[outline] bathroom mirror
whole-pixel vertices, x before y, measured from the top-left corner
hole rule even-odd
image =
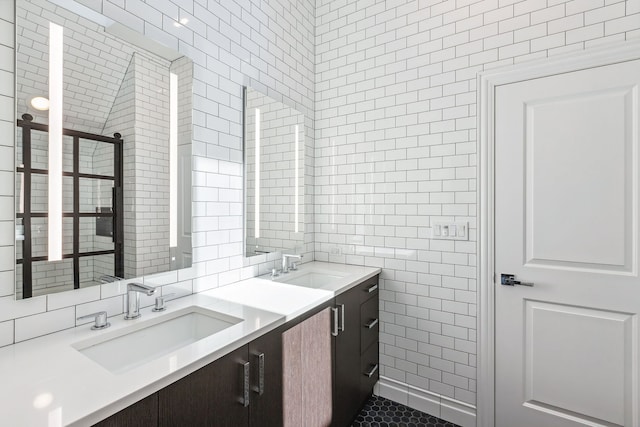
[[[294,250],[302,244],[304,228],[304,115],[295,109],[247,86],[244,90],[244,159],[245,189],[244,206],[245,256],[248,257],[281,250]]]
[[[160,45],[72,0],[16,0],[16,7],[16,242],[16,299],[69,290],[191,266],[191,162],[193,65],[191,60],[164,46]]]

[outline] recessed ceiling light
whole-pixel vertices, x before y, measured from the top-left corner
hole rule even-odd
[[[49,109],[49,99],[44,97],[38,96],[34,97],[30,100],[30,105],[35,109],[41,111],[45,111]]]

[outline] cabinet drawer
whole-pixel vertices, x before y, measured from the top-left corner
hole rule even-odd
[[[361,394],[366,395],[370,395],[376,382],[379,380],[379,350],[378,345],[371,345],[361,357]]]
[[[374,342],[378,342],[379,328],[379,307],[378,298],[371,298],[361,305],[360,312],[361,336],[361,344],[360,351],[362,355]]]
[[[378,275],[370,278],[366,280],[362,283],[356,286],[360,295],[360,302],[362,303],[366,301],[370,298],[375,296],[377,299],[378,293]]]

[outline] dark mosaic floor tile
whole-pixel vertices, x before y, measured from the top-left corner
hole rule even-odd
[[[378,396],[373,395],[366,403],[351,427],[460,427],[452,423],[440,419],[430,415]]]

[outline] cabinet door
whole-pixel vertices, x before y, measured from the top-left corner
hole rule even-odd
[[[248,360],[248,351],[246,345],[159,391],[159,410],[161,427],[176,427],[180,426],[199,427],[243,427],[248,426],[249,418],[249,409],[243,405],[244,379],[244,365]]]
[[[279,328],[249,343],[249,358],[251,366],[250,423],[251,427],[279,427],[283,425],[283,405],[282,330]]]
[[[331,424],[332,410],[332,341],[330,333],[330,309],[326,308],[317,314],[288,329],[282,334],[284,379],[283,387],[284,395],[284,419],[283,426],[288,427],[325,427]]]
[[[335,370],[333,426],[338,427],[348,427],[357,414],[363,402],[361,394],[361,371],[360,350],[361,338],[360,309],[360,289],[357,287],[335,297],[336,306],[339,310],[338,317],[339,332],[335,339]]]
[[[104,420],[94,425],[94,427],[158,427],[158,394],[154,393]]]

